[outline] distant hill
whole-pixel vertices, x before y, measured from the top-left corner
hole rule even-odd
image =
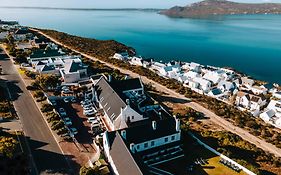
[[[202,17],[212,15],[217,15],[238,14],[281,14],[281,4],[273,3],[262,3],[258,4],[250,3],[240,3],[223,0],[207,0],[192,4],[184,7],[177,6],[173,7],[170,9],[162,11],[159,13],[172,17],[179,17],[183,18],[188,17]]]

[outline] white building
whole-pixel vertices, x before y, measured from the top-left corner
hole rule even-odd
[[[263,86],[252,86],[251,88],[250,86],[250,90],[256,95],[260,95],[263,94],[263,95],[267,94],[268,90],[268,89]]]
[[[156,121],[148,121],[147,123],[116,131],[110,132],[105,132],[103,138],[104,152],[107,159],[114,173],[114,174],[125,175],[133,175],[151,174],[152,170],[149,165],[155,163],[168,160],[168,157],[170,161],[184,156],[182,148],[180,146],[180,121],[173,118],[169,118],[171,119],[167,119]],[[136,159],[135,154],[138,154],[139,159]]]
[[[127,52],[123,52],[121,53],[115,53],[113,57],[115,59],[121,60],[124,61],[128,60],[129,56]]]
[[[120,95],[124,96],[126,94],[127,96],[135,96],[144,94],[144,88],[142,82],[138,79],[128,79],[121,82],[115,83],[109,77],[109,83],[103,76],[94,84],[93,91],[93,100],[97,102],[99,106],[99,108],[103,109],[104,113],[106,117],[106,121],[109,127],[108,130],[116,130],[128,127],[128,122],[135,122],[139,121],[144,120],[144,116],[138,113],[133,109],[131,108],[130,103],[129,97],[125,101],[120,97],[118,93],[123,93]],[[114,90],[116,88],[117,92]]]
[[[278,100],[271,100],[267,107],[266,108],[263,113],[260,114],[260,118],[261,118],[266,122],[267,122],[279,128],[281,128],[281,100],[277,101]]]
[[[238,109],[243,109],[247,110],[253,114],[255,116],[259,115],[260,111],[260,108],[266,105],[266,99],[262,97],[254,95],[255,94],[251,94],[241,91],[240,90],[237,94],[235,104],[240,108]]]
[[[203,78],[197,77],[192,80],[200,85],[199,86],[198,89],[200,89],[204,91],[205,92],[209,92],[211,88],[212,85],[211,81],[210,81]]]
[[[65,60],[64,67],[65,68],[60,69],[60,72],[64,82],[67,83],[72,83],[80,81],[82,79],[87,77],[87,70],[88,66],[84,65],[81,61],[80,59],[72,60],[73,59],[69,60]]]

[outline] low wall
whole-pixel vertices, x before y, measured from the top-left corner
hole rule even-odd
[[[203,142],[191,133],[188,134],[193,137],[195,139],[196,139],[199,144],[203,146],[207,149],[214,153],[215,154],[228,161],[235,165],[241,169],[246,173],[250,175],[257,175],[243,166],[234,161],[226,156],[220,153]]]

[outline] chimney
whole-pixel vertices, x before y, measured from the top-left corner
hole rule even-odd
[[[130,145],[130,149],[132,153],[135,153],[134,143],[131,143]]]
[[[179,132],[180,132],[180,120],[178,119],[176,119],[176,131]]]
[[[157,125],[156,121],[152,121],[152,126],[153,130],[156,130],[156,125]]]
[[[122,138],[126,140],[126,130],[122,130],[121,132],[121,136],[124,137]]]
[[[112,75],[109,75],[108,80],[110,82],[112,82]]]
[[[126,103],[129,107],[130,105],[130,100],[128,99],[126,99]]]

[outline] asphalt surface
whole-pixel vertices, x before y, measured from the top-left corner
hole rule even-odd
[[[72,174],[67,162],[66,159],[70,160],[72,158],[63,155],[60,148],[43,118],[33,99],[30,94],[26,89],[25,85],[20,77],[18,72],[12,62],[9,58],[5,59],[1,58],[0,63],[2,66],[4,75],[1,75],[2,78],[8,80],[8,86],[15,109],[18,115],[23,126],[23,129],[27,139],[30,149],[31,154],[33,158],[33,166],[31,174]]]

